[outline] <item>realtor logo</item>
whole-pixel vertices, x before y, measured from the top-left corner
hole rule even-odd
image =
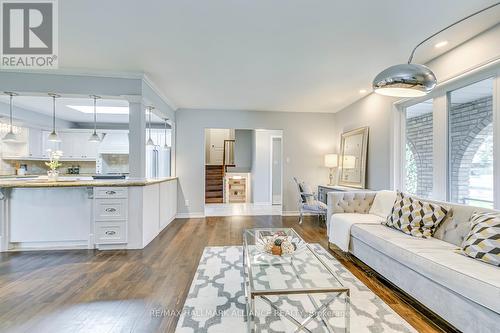
[[[57,0],[34,0],[30,1],[8,0],[3,0],[1,3],[1,16],[2,20],[1,29],[2,46],[1,63],[1,68],[34,69],[58,68],[58,61],[57,53],[58,49],[57,18]]]

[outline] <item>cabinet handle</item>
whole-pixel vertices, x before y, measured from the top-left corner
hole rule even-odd
[[[106,191],[105,193],[109,195],[113,195],[116,194],[116,191]]]
[[[108,235],[114,235],[117,233],[114,231],[106,231],[105,234]]]
[[[116,208],[106,208],[105,211],[108,212],[116,212]]]

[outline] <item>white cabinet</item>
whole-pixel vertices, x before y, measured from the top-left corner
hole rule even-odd
[[[97,153],[98,143],[94,142],[90,142],[88,139],[91,133],[83,132],[60,132],[59,135],[61,139],[60,148],[63,152],[63,156],[67,158],[72,158],[93,159],[97,158]]]
[[[94,226],[95,244],[99,245],[114,244],[122,244],[127,243],[128,213],[128,187],[94,187]]]
[[[28,133],[28,156],[31,157],[38,157],[42,156],[42,130],[38,129],[29,128]]]
[[[160,183],[160,219],[160,229],[162,229],[170,223],[175,217],[177,213],[177,180],[172,180]]]

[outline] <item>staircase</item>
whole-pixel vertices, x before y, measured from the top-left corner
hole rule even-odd
[[[205,165],[205,203],[223,203],[223,188],[224,166],[222,165]]]

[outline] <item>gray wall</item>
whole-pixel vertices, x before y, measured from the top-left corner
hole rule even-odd
[[[249,111],[221,110],[197,110],[181,109],[176,112],[177,138],[177,174],[179,178],[178,209],[179,214],[203,214],[204,206],[204,128],[271,129],[283,130],[284,181],[283,185],[284,189],[283,199],[285,212],[297,212],[297,195],[292,176],[296,176],[300,178],[314,186],[328,182],[328,170],[323,167],[323,155],[334,151],[334,114]],[[189,206],[185,206],[185,200],[189,201]]]
[[[369,137],[367,167],[367,188],[377,190],[382,189],[386,189],[390,187],[390,166],[392,122],[392,103],[396,100],[375,94],[371,94],[335,114],[335,121],[337,131],[335,135],[336,147],[340,147],[340,136],[343,132],[358,128],[365,126],[369,126]]]
[[[237,129],[235,131],[235,146],[234,151],[235,163],[236,167],[230,169],[234,172],[250,172],[252,165],[252,154],[253,130]]]

